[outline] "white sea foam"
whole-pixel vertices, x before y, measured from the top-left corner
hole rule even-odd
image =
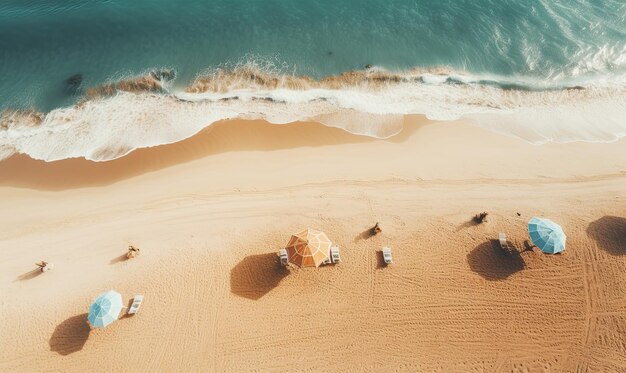
[[[473,114],[467,115],[466,119],[471,123],[497,133],[514,136],[535,144],[542,144],[550,142],[564,143],[580,141],[591,142],[610,142],[618,140],[626,135],[626,105],[623,96],[618,98],[609,98],[578,103],[573,102],[556,105],[546,105],[530,107],[522,107],[508,112]]]
[[[418,79],[411,73],[404,79],[378,84],[348,84],[340,88],[325,88],[320,83],[315,87],[298,89],[254,87],[196,93],[178,92],[167,94],[148,92],[119,92],[112,96],[92,99],[71,107],[53,110],[37,121],[31,116],[18,113],[5,114],[0,120],[0,160],[16,153],[24,153],[34,158],[49,161],[78,157],[96,161],[106,161],[121,157],[136,149],[172,143],[188,138],[217,121],[234,118],[261,119],[278,124],[304,120],[312,120],[356,134],[386,139],[401,131],[404,114],[422,114],[432,120],[450,120],[466,118],[474,124],[496,132],[512,135],[534,143],[582,141],[613,141],[626,135],[626,88],[622,82],[572,89],[541,91],[503,89],[473,82],[490,79],[462,75],[420,74]],[[457,84],[445,83],[452,78]]]

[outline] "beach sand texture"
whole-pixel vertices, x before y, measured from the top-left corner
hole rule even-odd
[[[420,117],[410,117],[402,134],[388,140],[371,140],[309,122],[285,125],[240,121],[222,122],[188,140],[176,144],[137,151],[127,157],[107,163],[68,160],[47,164],[19,156],[0,163],[0,371],[351,371],[464,372],[617,372],[626,370],[626,173],[625,142],[532,145],[458,122],[432,123]],[[276,253],[295,232],[307,227],[323,230],[341,249],[343,263],[316,269],[279,269]],[[86,322],[89,304],[101,291],[117,289],[128,303],[134,294],[146,295],[140,314],[123,318],[104,329],[90,330]],[[526,222],[534,215],[548,217],[562,225],[569,238],[563,255],[545,256],[537,248],[526,250]],[[497,247],[498,232],[505,232],[519,252],[506,257]],[[55,270],[43,274],[30,271],[41,258],[55,263]],[[384,267],[380,251],[384,245],[393,248],[395,264]],[[125,261],[126,248],[130,243],[141,248],[141,256]],[[470,218],[478,212],[489,211],[489,223],[475,225]],[[366,231],[380,220],[383,232],[370,238]]]

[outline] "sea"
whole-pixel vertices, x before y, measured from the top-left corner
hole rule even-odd
[[[79,157],[95,161],[115,160],[137,149],[172,143],[188,138],[218,121],[228,119],[263,119],[278,125],[298,121],[315,121],[360,135],[387,139],[403,129],[405,115],[423,115],[434,121],[460,120],[537,144],[578,141],[611,142],[626,136],[626,0],[1,0],[0,5],[0,160],[21,152],[44,162]]]

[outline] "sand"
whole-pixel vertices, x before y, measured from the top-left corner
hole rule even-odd
[[[0,163],[0,371],[344,371],[471,372],[589,372],[626,370],[626,145],[624,141],[608,144],[572,143],[535,146],[458,122],[432,123],[420,117],[410,117],[402,134],[387,140],[363,138],[313,123],[282,125],[241,121],[222,122],[192,138],[176,144],[137,151],[124,159],[98,164],[76,159],[47,164],[19,156]],[[278,269],[276,251],[289,240],[289,234],[308,226],[325,231],[342,249],[343,263],[318,269]],[[140,314],[123,318],[105,329],[90,330],[85,320],[88,308],[95,295],[116,288],[128,302],[134,294],[146,295]],[[569,238],[566,252],[550,257],[527,247],[526,222],[534,215],[549,217],[562,225]],[[494,243],[499,231],[506,233],[519,252],[505,257]],[[395,263],[386,268],[379,253],[383,245],[393,247]],[[53,261],[56,269],[43,274],[32,272],[36,260]],[[124,258],[129,243],[141,247],[141,255],[129,261]],[[470,222],[472,215],[488,210],[489,222],[479,225]],[[372,238],[363,233],[378,220],[384,232]]]

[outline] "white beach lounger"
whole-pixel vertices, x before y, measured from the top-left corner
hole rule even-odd
[[[333,263],[337,263],[341,262],[341,259],[339,249],[337,246],[331,246],[330,251],[330,258],[332,262]]]
[[[130,307],[127,312],[129,314],[136,314],[139,310],[141,305],[144,298],[144,296],[142,295],[136,295],[134,298],[132,303]]]
[[[505,233],[499,233],[499,242],[502,249],[506,250],[510,250],[511,248],[507,240],[506,235]]]
[[[387,264],[392,264],[393,262],[391,249],[388,247],[383,247],[382,251],[384,262]]]
[[[287,266],[288,264],[288,255],[287,250],[283,248],[279,250],[278,255],[280,259],[280,264],[283,266]]]

